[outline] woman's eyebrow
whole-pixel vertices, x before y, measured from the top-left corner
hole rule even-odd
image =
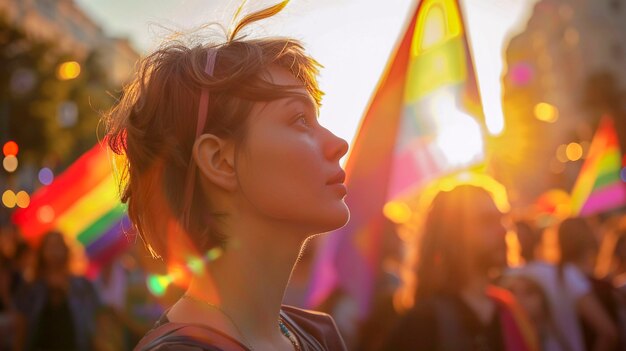
[[[291,105],[291,104],[300,102],[307,106],[316,109],[315,104],[311,98],[307,95],[301,94],[296,94],[298,95],[288,97],[284,102],[284,106],[286,106]]]
[[[298,95],[288,97],[285,101],[283,106],[286,107],[292,104],[297,103],[301,103],[305,105],[306,107],[311,109],[315,111],[316,115],[320,114],[319,113],[319,110],[316,104],[313,100],[309,95],[300,94],[296,94]]]

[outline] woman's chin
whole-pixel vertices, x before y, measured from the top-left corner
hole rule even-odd
[[[340,206],[334,211],[328,215],[325,219],[323,227],[318,233],[323,233],[328,232],[339,229],[345,226],[348,222],[350,218],[350,212],[347,206],[342,202],[341,206]]]

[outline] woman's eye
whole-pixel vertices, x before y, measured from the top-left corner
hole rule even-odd
[[[303,114],[302,114],[298,116],[297,122],[303,125],[308,126],[309,126],[309,123],[305,115]]]

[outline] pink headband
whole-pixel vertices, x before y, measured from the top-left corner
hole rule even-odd
[[[193,159],[193,150],[192,153],[187,172],[183,202],[182,220],[185,228],[188,229],[190,212],[192,204],[194,187],[196,175],[196,164]],[[199,104],[196,131],[194,140],[198,138],[202,133],[206,124],[209,100],[209,92],[207,88],[202,88],[199,100]],[[207,51],[207,58],[204,72],[211,77],[213,74],[217,52],[217,50],[210,47]]]

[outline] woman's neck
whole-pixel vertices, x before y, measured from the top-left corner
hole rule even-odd
[[[224,314],[234,325],[236,332],[243,334],[245,339],[284,342],[278,327],[279,314],[284,293],[294,265],[298,257],[304,234],[286,230],[283,226],[255,222],[250,226],[243,222],[231,224],[228,230],[228,244],[220,257],[207,265],[207,274],[194,278],[187,292],[190,296],[217,306],[221,309],[214,311]]]

